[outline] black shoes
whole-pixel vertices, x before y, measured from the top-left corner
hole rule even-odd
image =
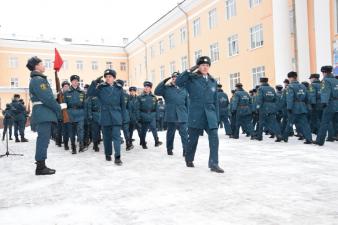
[[[186,161],[186,166],[191,168],[195,167],[194,166],[193,162],[190,162]]]
[[[134,147],[131,140],[127,140],[126,143],[126,150],[129,151],[133,149]]]
[[[45,164],[45,163],[44,159],[43,161],[37,161],[36,164],[37,165],[35,173],[37,175],[50,175],[55,174],[56,171],[53,169],[48,168]]]
[[[173,150],[171,149],[167,149],[167,154],[169,155],[173,155]]]
[[[122,160],[121,162],[120,156],[116,157],[115,158],[114,163],[119,166],[123,165],[122,164]]]
[[[68,142],[65,142],[64,145],[64,150],[69,150],[69,147]]]
[[[217,165],[218,166],[214,166],[209,169],[213,172],[220,173],[224,173],[224,170]]]
[[[321,144],[316,141],[315,141],[312,143],[319,146],[323,146],[325,144]]]
[[[21,142],[28,142],[28,139],[24,138],[26,137],[21,137]]]
[[[79,148],[79,152],[84,152],[85,151],[85,147],[83,143],[80,143]]]
[[[19,138],[16,137],[15,140],[15,142],[20,142]]]
[[[314,143],[310,140],[307,140],[303,143],[306,144],[311,144]]]
[[[72,154],[77,154],[76,145],[74,144],[71,145],[72,150]]]
[[[110,155],[106,155],[105,158],[106,156],[106,161],[112,161],[112,159]]]
[[[155,141],[155,147],[157,147],[163,144],[161,143],[163,142],[159,141],[159,138],[156,138]]]
[[[99,152],[98,142],[94,142],[93,146],[93,150],[96,152]]]

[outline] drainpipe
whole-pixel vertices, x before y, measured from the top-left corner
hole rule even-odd
[[[297,36],[297,26],[296,21],[297,23],[296,18],[296,7],[295,9],[296,5],[295,0],[292,0],[293,16],[294,14],[293,18],[294,34],[294,45],[295,61],[295,69],[297,73],[299,72],[298,69],[298,53]]]
[[[148,62],[147,55],[148,57],[147,50],[147,43],[140,38],[140,36],[138,36],[138,39],[144,44],[145,48],[145,64],[146,76],[147,81],[148,79]]]
[[[181,8],[181,4],[184,2],[178,4],[178,8],[183,12],[186,18],[187,35],[187,51],[188,55],[187,53],[188,61],[188,68],[190,68],[190,58],[191,60],[190,51],[190,36],[189,21],[189,17],[186,11],[185,11]]]

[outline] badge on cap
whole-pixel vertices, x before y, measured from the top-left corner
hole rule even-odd
[[[204,60],[204,62],[207,62],[208,61],[206,57]]]

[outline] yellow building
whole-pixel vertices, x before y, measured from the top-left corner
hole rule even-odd
[[[113,46],[82,44],[68,42],[19,40],[18,38],[0,38],[0,95],[3,108],[14,93],[21,93],[25,101],[28,102],[27,90],[29,79],[29,73],[25,66],[27,59],[32,56],[36,55],[43,59],[47,67],[46,73],[54,87],[53,59],[55,46],[59,51],[65,62],[64,68],[59,72],[61,81],[68,79],[71,74],[78,74],[81,78],[81,84],[89,83],[107,68],[113,68],[117,70],[118,78],[125,80],[128,86],[133,85],[141,87],[144,80],[152,81],[155,85],[174,71],[182,71],[194,65],[197,56],[206,55],[211,56],[212,62],[211,73],[223,86],[228,93],[239,82],[244,83],[244,88],[248,90],[254,87],[262,76],[269,77],[272,85],[280,83],[285,79],[287,72],[294,70],[298,71],[301,80],[307,80],[310,73],[319,72],[321,65],[332,64],[338,67],[338,33],[337,14],[338,0],[185,0],[170,11],[125,46]]]

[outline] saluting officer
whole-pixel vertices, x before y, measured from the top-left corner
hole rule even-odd
[[[32,130],[37,131],[38,135],[36,143],[36,152],[35,156],[36,164],[36,168],[35,175],[47,175],[54,174],[56,170],[48,168],[45,164],[45,160],[47,159],[47,151],[51,134],[51,129],[52,123],[55,123],[59,120],[61,120],[61,107],[57,102],[54,96],[51,88],[47,80],[47,77],[43,74],[45,70],[42,60],[37,57],[32,57],[28,62],[26,66],[31,71],[29,89],[30,97],[33,105],[31,121]]]
[[[144,81],[144,89],[143,93],[139,96],[138,97],[138,111],[139,121],[141,124],[141,138],[140,142],[143,149],[147,149],[146,136],[148,130],[149,128],[152,132],[154,139],[155,143],[155,147],[157,147],[161,145],[163,143],[159,141],[156,125],[156,118],[157,100],[156,96],[152,94],[151,89],[152,91],[152,83],[148,81]]]
[[[206,56],[202,56],[197,59],[196,65],[180,74],[177,78],[176,83],[180,87],[185,87],[189,94],[188,128],[189,139],[188,142],[188,146],[185,158],[187,167],[194,167],[193,163],[195,155],[199,137],[203,133],[204,129],[208,134],[210,153],[208,165],[212,172],[224,173],[223,169],[219,167],[218,157],[219,141],[218,134],[219,114],[219,110],[217,90],[217,82],[209,73],[211,62],[210,58]],[[196,73],[194,71],[198,69]]]
[[[73,75],[70,77],[71,85],[69,90],[64,93],[64,101],[67,105],[67,110],[69,115],[70,121],[69,128],[70,126],[70,136],[71,142],[72,154],[77,154],[76,146],[75,137],[77,133],[77,139],[80,144],[79,152],[83,152],[85,147],[84,146],[84,134],[85,104],[85,92],[80,89],[79,85],[80,77],[77,75]]]
[[[121,156],[121,139],[120,134],[121,127],[125,120],[127,113],[124,98],[123,89],[115,83],[116,75],[116,71],[111,69],[106,69],[104,73],[105,82],[101,83],[101,77],[93,81],[90,86],[88,90],[88,96],[97,96],[101,104],[101,112],[100,121],[102,128],[104,145],[105,155],[107,161],[112,161],[112,144],[114,144],[114,163],[119,166],[122,165]]]
[[[167,152],[168,155],[173,155],[174,141],[176,129],[178,129],[181,139],[183,150],[183,155],[185,155],[187,147],[188,141],[188,130],[187,126],[188,118],[188,95],[187,90],[176,85],[176,79],[179,74],[176,72],[169,77],[160,82],[156,88],[154,93],[159,96],[163,96],[166,103],[165,111],[164,115],[166,115],[164,119],[167,124],[166,142]],[[170,79],[171,79],[170,83],[166,84]]]

